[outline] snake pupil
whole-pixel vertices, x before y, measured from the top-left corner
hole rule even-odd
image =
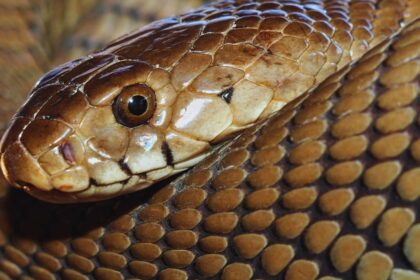
[[[128,109],[130,112],[131,113],[138,116],[141,115],[147,111],[148,104],[146,99],[145,97],[140,95],[136,95],[136,96],[131,97],[128,103]]]

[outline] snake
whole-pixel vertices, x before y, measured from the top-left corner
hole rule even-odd
[[[313,8],[306,10],[298,5],[271,3],[262,4],[262,11],[250,9],[255,3],[249,4],[222,2],[176,18],[164,19],[117,40],[98,52],[56,68],[39,80],[27,101],[15,116],[2,142],[1,165],[7,180],[42,200],[58,202],[94,201],[140,190],[196,164],[219,142],[265,118],[316,85],[328,76],[360,56],[384,37],[392,34],[392,28],[398,29],[405,14],[398,14],[389,30],[380,26],[371,32],[367,26],[361,25],[352,28],[333,4],[334,18]],[[388,12],[381,15],[388,20]]]
[[[220,1],[184,15],[159,21],[115,41],[100,51],[52,70],[39,80],[27,101],[13,119],[2,141],[1,167],[9,181],[34,197],[13,189],[1,203],[0,229],[0,277],[8,278],[65,279],[205,279],[420,279],[419,167],[420,149],[418,112],[420,30],[419,3],[415,1],[382,1],[377,3],[362,1],[289,2],[273,1]],[[176,179],[170,176],[191,169]]]

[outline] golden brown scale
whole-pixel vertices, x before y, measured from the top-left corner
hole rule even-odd
[[[11,192],[0,201],[0,278],[75,279],[188,279],[206,278],[219,279],[324,279],[388,279],[403,280],[420,279],[420,200],[419,170],[420,150],[418,105],[420,88],[420,49],[415,47],[420,41],[420,22],[416,21],[395,38],[384,42],[364,56],[360,62],[335,74],[314,91],[293,102],[267,121],[247,130],[238,138],[180,178],[161,188],[157,193],[151,189],[96,204],[60,205],[45,204],[17,191]]]

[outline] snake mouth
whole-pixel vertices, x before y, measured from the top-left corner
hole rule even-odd
[[[2,154],[0,164],[1,168],[7,179],[10,183],[20,188],[32,196],[49,203],[58,203],[63,204],[85,202],[91,202],[103,200],[113,197],[138,191],[149,187],[155,183],[183,172],[196,164],[208,156],[210,152],[199,155],[190,159],[164,166],[164,167],[137,174],[130,173],[127,179],[109,184],[99,184],[92,179],[87,173],[84,168],[78,165],[74,165],[55,175],[51,175],[46,172],[40,163],[35,159],[18,143],[14,143]],[[68,163],[74,163],[74,156],[72,146],[65,142],[57,147],[61,157]],[[121,160],[117,165],[126,172],[130,172],[128,166]],[[166,152],[166,156],[171,157],[169,148]],[[75,180],[81,180],[83,177],[83,182]]]
[[[1,168],[9,183],[42,200],[55,203],[64,203],[98,201],[147,188],[155,183],[182,172],[195,165],[210,154],[212,150],[208,144],[190,145],[191,140],[172,134],[168,137],[158,138],[155,145],[151,148],[133,145],[122,153],[124,159],[119,161],[114,154],[102,154],[97,151],[106,150],[108,142],[104,141],[88,142],[80,131],[74,131],[63,125],[58,121],[37,120],[37,125],[32,125],[32,131],[40,132],[33,137],[24,138],[10,134],[2,145]],[[139,131],[138,139],[144,135],[158,135],[157,131]],[[50,135],[52,130],[57,127],[62,129],[54,135]],[[23,126],[31,122],[21,118],[17,120],[22,122]],[[110,137],[104,135],[103,140]]]

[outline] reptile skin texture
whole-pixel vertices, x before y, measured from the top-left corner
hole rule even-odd
[[[418,222],[419,172],[416,167],[419,156],[417,108],[418,78],[418,23],[390,41],[386,41],[367,55],[355,66],[347,67],[326,81],[313,92],[289,105],[279,114],[250,130],[185,176],[154,194],[155,189],[97,204],[54,206],[37,201],[13,190],[1,200],[1,278],[76,279],[86,277],[98,279],[149,278],[171,279],[200,278],[245,279],[310,279],[334,277],[345,279],[419,279],[419,226]]]
[[[326,80],[312,92],[302,95],[266,121],[258,123],[219,149],[211,156],[177,179],[143,191],[97,203],[62,205],[47,204],[13,189],[2,198],[0,205],[0,279],[186,279],[282,279],[291,280],[376,279],[411,280],[420,279],[420,167],[420,119],[419,115],[420,57],[420,21],[416,21],[370,50],[357,64],[345,67]]]
[[[182,13],[198,7],[203,4],[201,0],[162,0],[157,3],[153,1],[143,0],[128,0],[122,1],[112,0],[3,0],[0,3],[0,67],[2,71],[0,78],[0,86],[2,90],[0,96],[0,135],[4,132],[9,121],[21,104],[26,100],[28,93],[38,79],[47,71],[53,67],[87,54],[95,49],[103,48],[109,41],[144,25],[154,20]]]
[[[42,200],[58,203],[97,201],[140,190],[191,167],[207,156],[217,143],[228,139],[283,108],[286,104],[317,86],[330,75],[361,58],[368,50],[396,33],[419,16],[419,0],[383,1],[378,2],[333,0],[321,2],[241,1],[219,1],[183,15],[158,21],[116,40],[103,49],[90,55],[65,64],[51,71],[39,80],[25,104],[17,113],[3,139],[1,150],[1,167],[9,182]],[[133,94],[141,91],[150,106],[145,117],[135,118],[125,107]]]

